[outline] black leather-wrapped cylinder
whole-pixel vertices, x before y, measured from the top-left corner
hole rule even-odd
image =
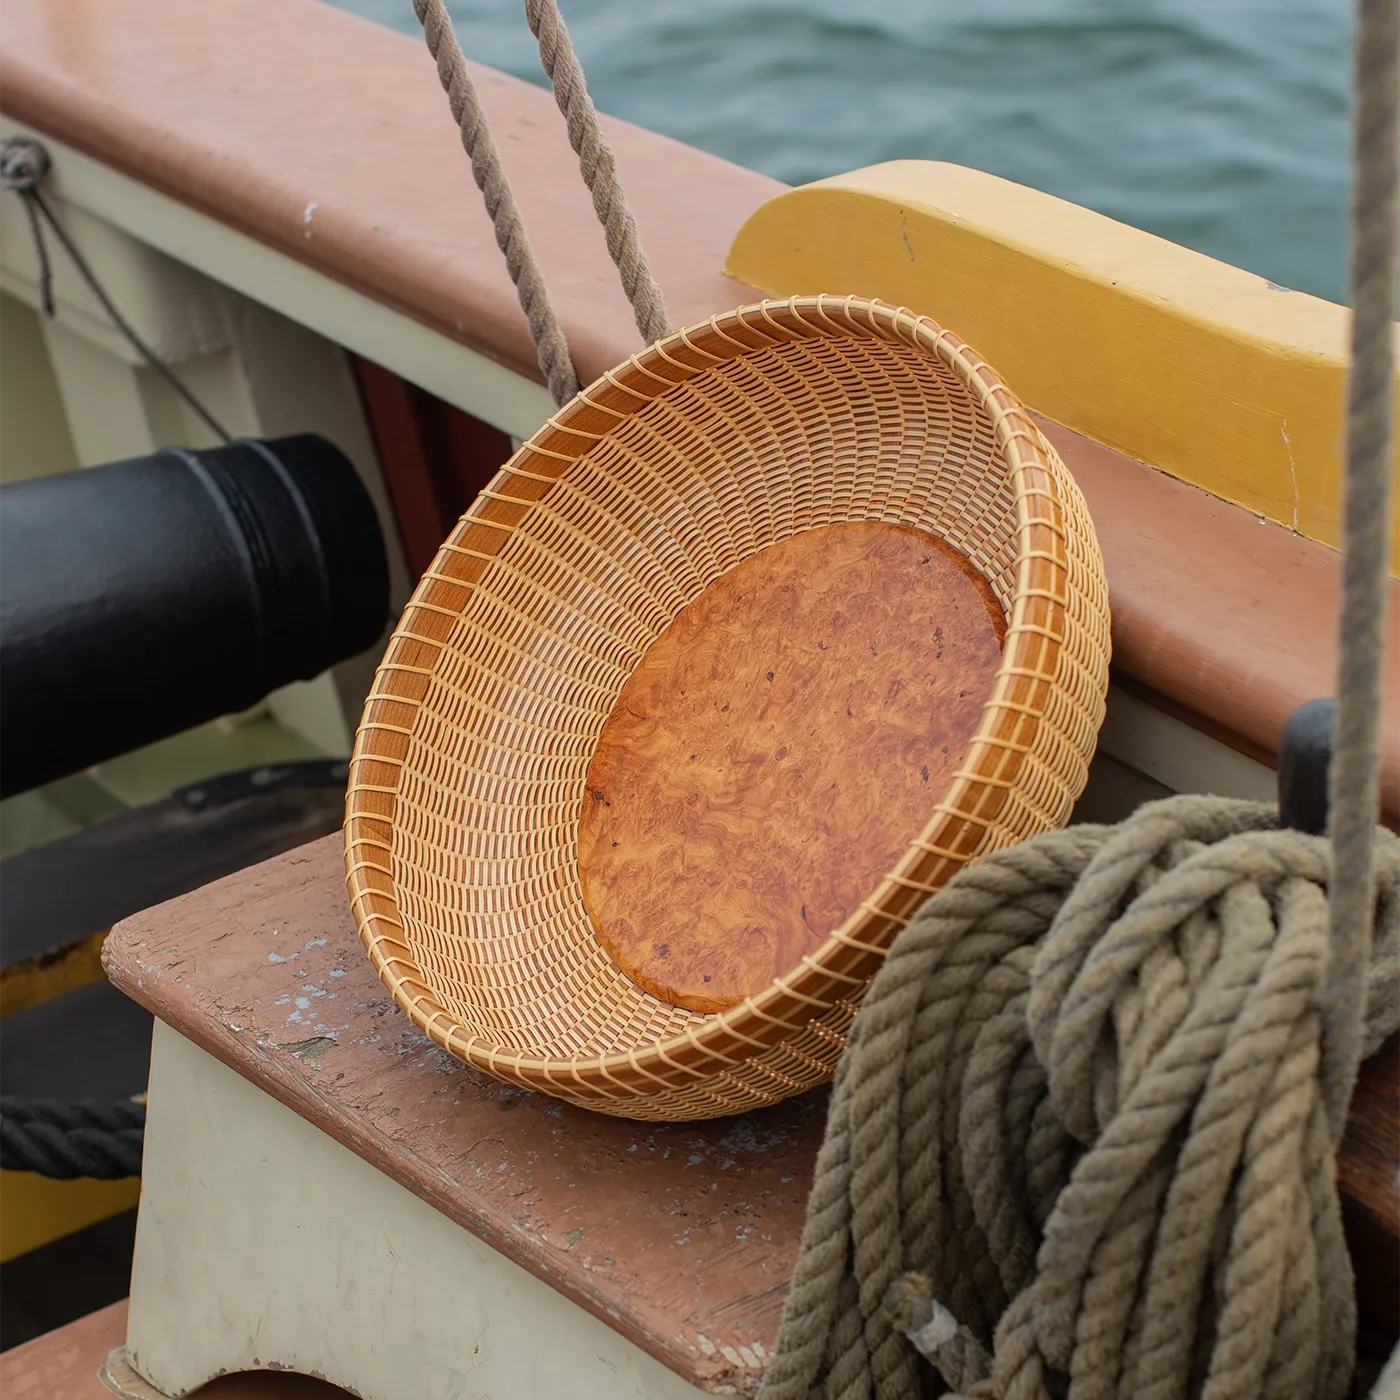
[[[0,488],[0,793],[9,796],[226,713],[246,708],[287,682],[309,678],[373,645],[387,622],[388,580],[384,544],[373,505],[348,459],[324,439],[303,435],[268,441],[245,440],[210,450],[165,449],[150,456]]]

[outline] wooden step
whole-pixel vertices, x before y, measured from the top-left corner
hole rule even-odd
[[[98,1376],[112,1351],[121,1347],[125,1339],[128,1305],[124,1300],[0,1354],[0,1392],[9,1400],[113,1400],[113,1392]],[[318,1379],[289,1373],[262,1372],[224,1376],[197,1391],[191,1400],[343,1400],[347,1393]]]

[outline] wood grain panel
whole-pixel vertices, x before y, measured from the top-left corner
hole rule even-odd
[[[989,588],[964,557],[925,533],[881,522],[816,528],[752,556],[708,587],[654,643],[618,698],[592,760],[581,823],[580,862],[587,906],[610,956],[633,981],[673,1004],[704,1012],[727,1010],[795,965],[871,893],[921,829],[965,755],[999,662],[1004,621]]]
[[[1358,1309],[1363,1341],[1368,1340],[1377,1351],[1389,1351],[1400,1335],[1400,1191],[1400,1036],[1392,1036],[1376,1055],[1362,1065],[1337,1159],[1337,1179],[1342,1198],[1343,1222],[1358,1282]]]

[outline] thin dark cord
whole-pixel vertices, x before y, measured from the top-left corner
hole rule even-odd
[[[42,230],[46,224],[114,325],[149,366],[161,376],[222,443],[233,442],[232,436],[152,347],[145,342],[114,304],[85,258],[48,205],[38,187],[51,165],[45,148],[35,140],[15,138],[5,141],[0,157],[0,184],[21,196],[29,221],[38,263],[41,306],[46,317],[53,318],[52,269]]]
[[[55,316],[52,281],[52,268],[38,212],[34,201],[22,194],[22,202],[28,221],[38,266],[41,308],[45,317],[51,319]]]

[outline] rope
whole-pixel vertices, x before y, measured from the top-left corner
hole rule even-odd
[[[38,268],[38,286],[42,314],[51,320],[56,312],[52,286],[52,268],[35,201],[32,197],[39,183],[49,172],[50,161],[46,148],[36,141],[12,138],[6,140],[0,150],[0,188],[18,193],[27,217]]]
[[[110,1102],[86,1101],[30,1100],[8,1096],[0,1097],[0,1170],[25,1171],[60,1180],[79,1178],[118,1179],[140,1175],[145,1117],[145,1105],[129,1099]]]
[[[1332,1043],[1328,1071],[1336,1092],[1328,1107],[1335,1132],[1348,1104],[1353,1083],[1340,1070],[1355,1061],[1356,1019],[1345,1011],[1358,1003],[1359,959],[1370,902],[1371,833],[1379,803],[1379,725],[1383,696],[1382,667],[1393,462],[1393,325],[1397,285],[1397,183],[1397,123],[1400,119],[1400,0],[1360,0],[1355,48],[1354,167],[1351,270],[1352,333],[1344,501],[1345,550],[1339,632],[1338,699],[1330,783],[1331,828],[1337,873],[1331,892],[1331,917],[1337,951],[1334,1001],[1339,1008],[1340,1033]]]
[[[1320,1065],[1336,1062],[1327,901],[1331,851],[1325,839],[1278,829],[1269,806],[1186,795],[1146,806],[1118,828],[1073,827],[985,857],[928,901],[899,937],[866,996],[838,1070],[798,1262],[760,1400],[912,1400],[921,1390],[919,1347],[958,1393],[1001,1400],[1077,1400],[1341,1398],[1352,1374],[1355,1327],[1354,1291],[1335,1182],[1334,1084]],[[1357,1052],[1370,1053],[1400,1025],[1400,839],[1378,832],[1376,902],[1366,925]],[[1350,1084],[1356,1065],[1343,1062],[1334,1073]]]
[[[38,265],[40,302],[44,317],[52,319],[56,312],[52,288],[52,268],[44,235],[44,224],[52,231],[88,287],[119,332],[154,371],[161,376],[222,443],[231,443],[231,435],[185,384],[163,358],[136,332],[108,295],[90,265],[44,199],[39,186],[51,168],[51,160],[43,144],[31,138],[9,138],[0,147],[0,188],[17,193],[23,200]]]
[[[584,74],[556,0],[525,0],[526,19],[539,44],[541,63],[552,84],[555,99],[566,120],[570,142],[579,159],[581,174],[592,196],[596,214],[604,229],[608,251],[616,266],[644,342],[651,343],[670,333],[670,325],[663,294],[652,274],[616,172],[615,156],[601,129],[598,114],[588,92]]]
[[[470,159],[473,175],[493,223],[496,240],[505,260],[528,324],[546,383],[556,403],[562,405],[572,398],[579,386],[570,353],[531,247],[483,110],[443,0],[414,0],[414,7],[460,133],[462,144]]]

